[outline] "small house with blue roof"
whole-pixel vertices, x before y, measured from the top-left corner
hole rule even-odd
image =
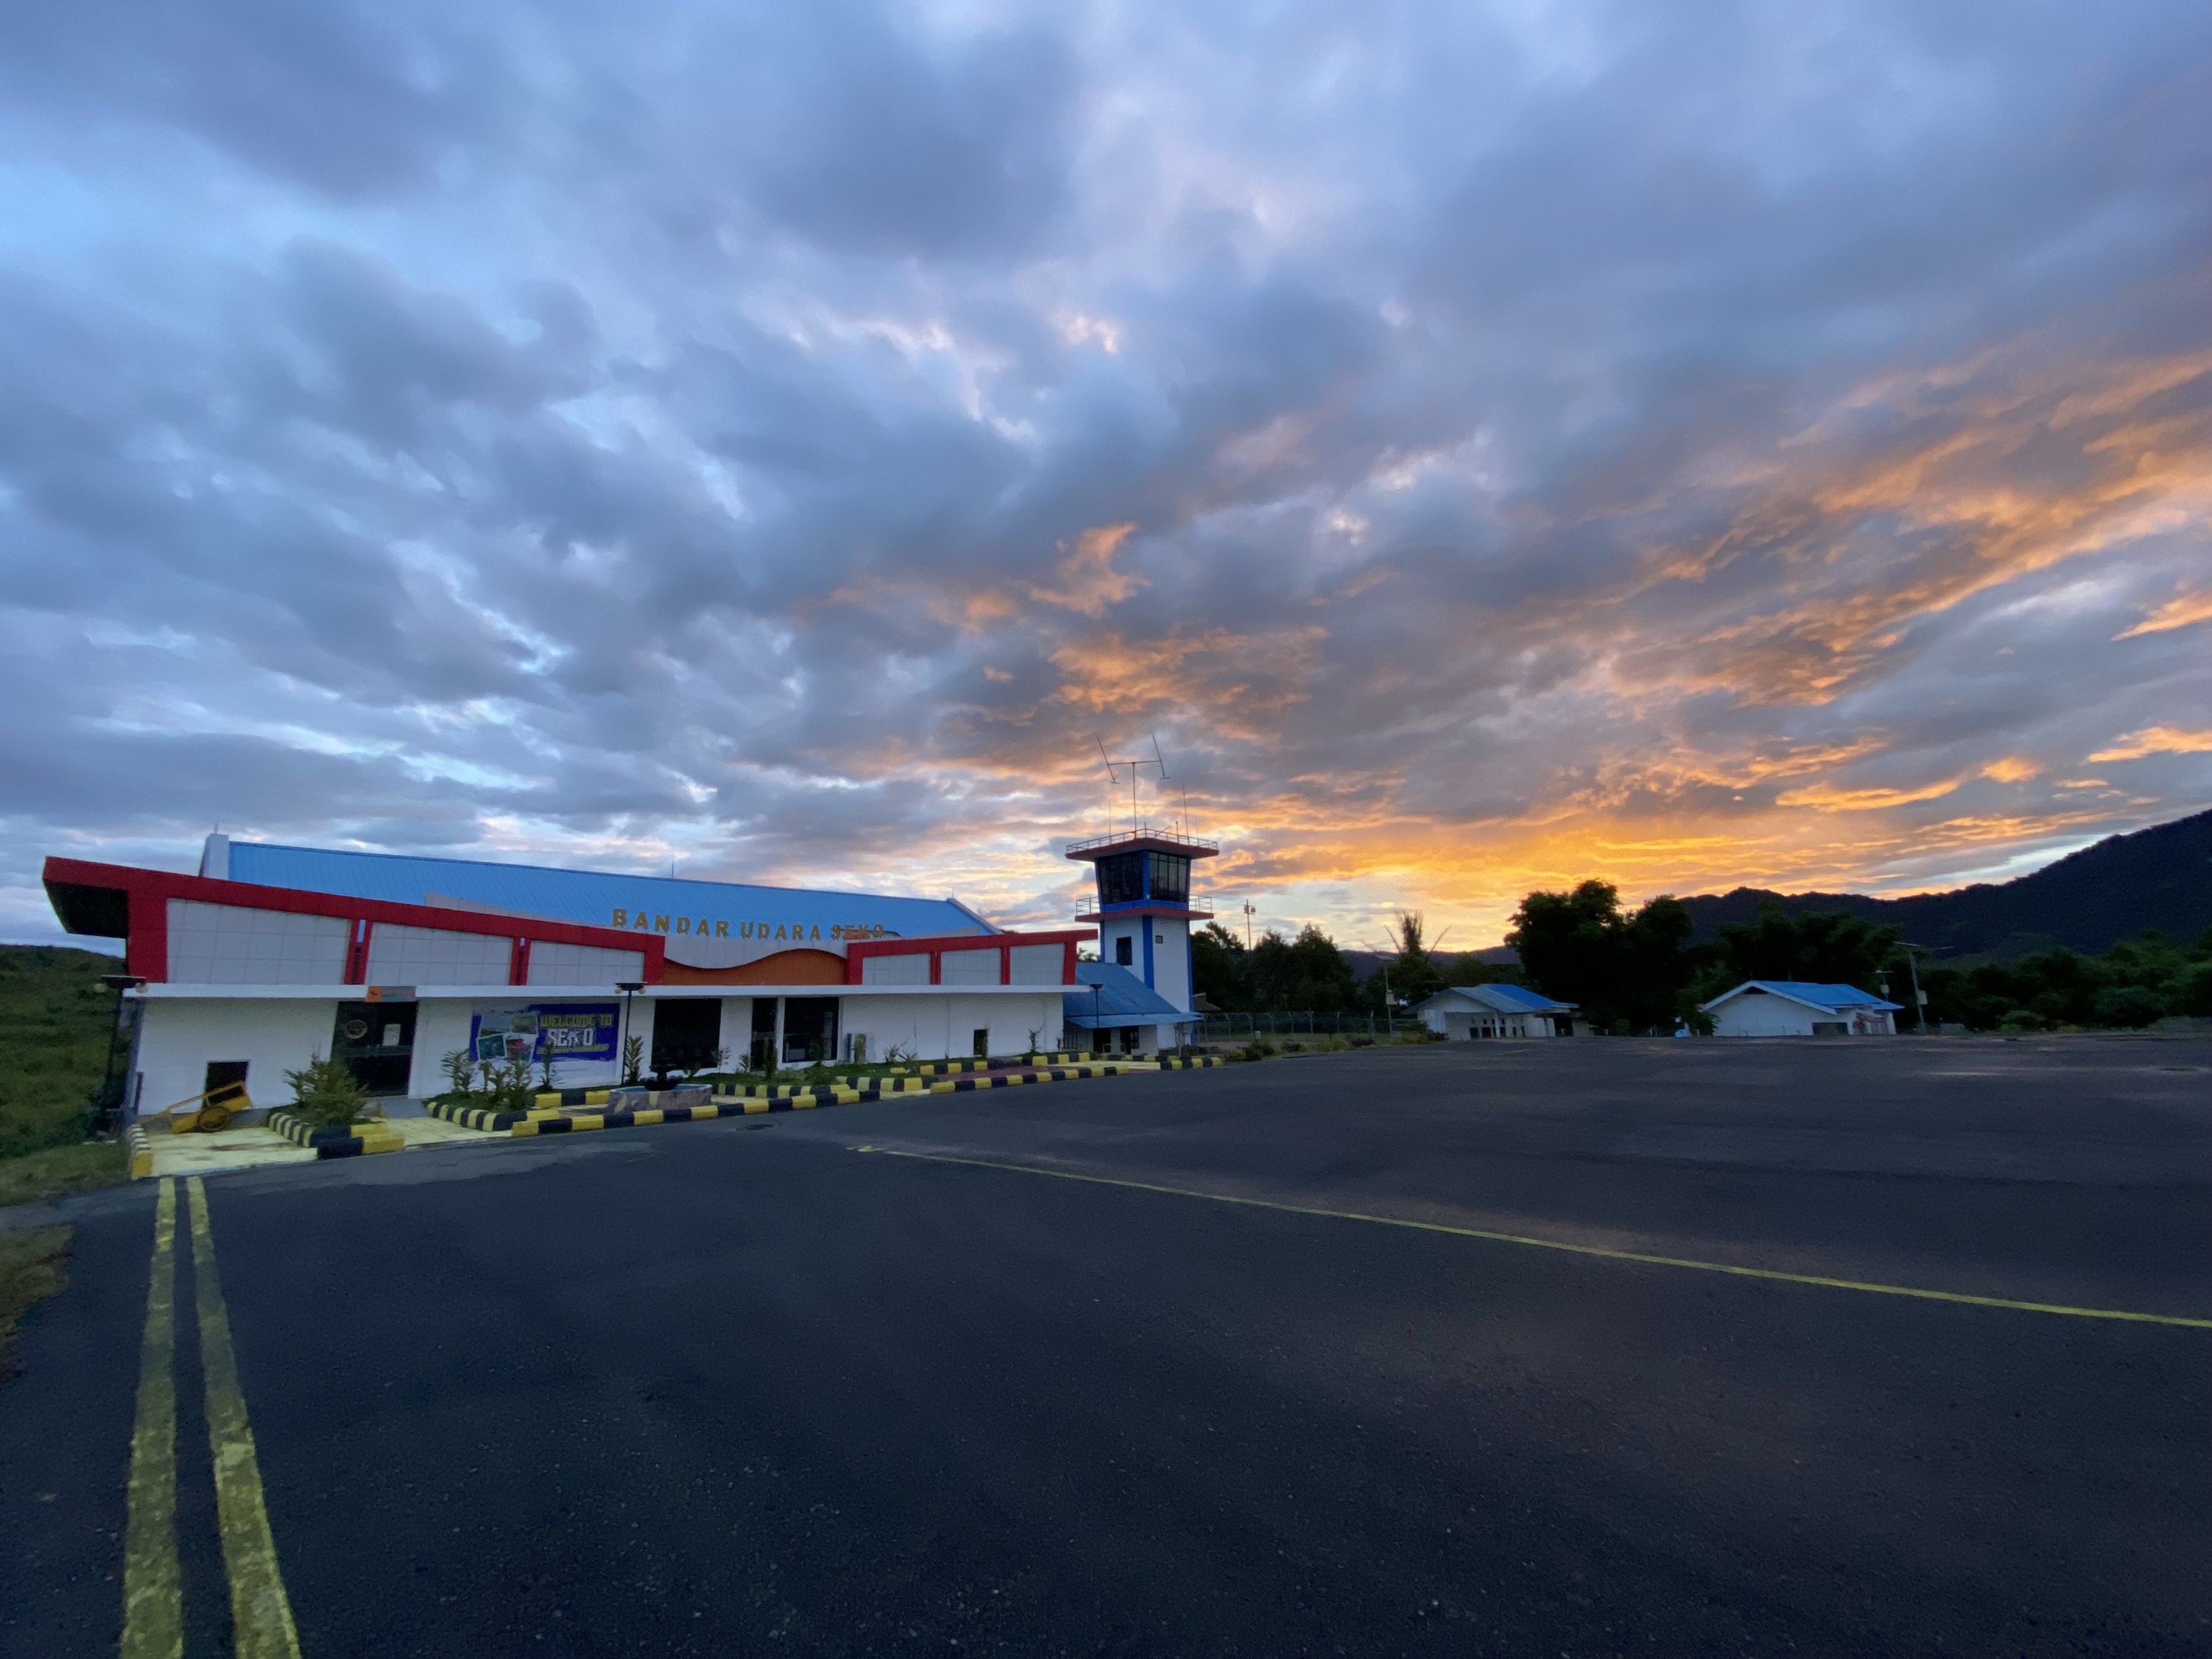
[[[1893,1014],[1901,1006],[1852,986],[1808,982],[1750,981],[1741,984],[1703,1005],[1700,1011],[1712,1018],[1715,1035],[1729,1036],[1870,1036],[1895,1034]]]
[[[1517,984],[1493,983],[1470,987],[1449,988],[1424,1000],[1414,1008],[1431,1032],[1451,1040],[1562,1036],[1574,1035],[1575,1004],[1559,1001]]]

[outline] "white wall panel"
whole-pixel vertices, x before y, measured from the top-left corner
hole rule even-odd
[[[1155,970],[1152,987],[1158,994],[1179,1011],[1188,1011],[1192,1006],[1189,980],[1190,949],[1188,923],[1179,919],[1150,918],[1151,927],[1156,939],[1153,948]],[[1141,939],[1139,957],[1141,963]]]
[[[530,946],[528,980],[530,984],[571,987],[609,985],[643,980],[643,956],[641,952],[539,940]]]
[[[869,996],[847,994],[841,1002],[841,1031],[867,1035],[869,1057],[880,1060],[894,1042],[921,1059],[957,1058],[970,1055],[974,1030],[988,1029],[990,1054],[1004,1056],[1020,1053],[1029,1046],[1032,1030],[1041,1049],[1059,1047],[1061,1038],[1061,995],[1057,990],[1022,995]]]
[[[474,1003],[459,999],[435,999],[417,1002],[410,1094],[422,1098],[444,1092],[450,1085],[441,1062],[445,1053],[469,1048]]]
[[[1810,1036],[1814,1022],[1838,1018],[1771,994],[1747,994],[1735,998],[1713,1011],[1717,1035],[1751,1036]]]
[[[1010,949],[1011,983],[1020,985],[1060,985],[1063,981],[1066,951],[1061,944],[1017,945]]]
[[[1000,951],[996,947],[955,951],[948,950],[942,954],[940,982],[946,985],[996,985],[1000,983]]]
[[[171,899],[167,901],[168,952],[167,975],[170,982],[185,984],[249,984],[334,985],[343,982],[349,922],[345,919]]]
[[[368,982],[380,985],[506,985],[510,971],[512,941],[507,937],[380,923],[370,936]]]
[[[292,1098],[283,1073],[303,1067],[313,1055],[331,1053],[336,1015],[337,1000],[278,998],[198,1000],[150,998],[145,1003],[137,1064],[144,1081],[137,1099],[141,1111],[151,1113],[202,1091],[209,1061],[246,1061],[246,1090],[256,1107],[280,1106]]]
[[[862,984],[914,985],[928,983],[929,959],[925,953],[874,955],[862,957]]]

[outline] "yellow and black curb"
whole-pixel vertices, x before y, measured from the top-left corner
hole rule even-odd
[[[1207,1056],[1164,1057],[1155,1062],[1160,1070],[1204,1069],[1221,1066],[1231,1063],[1221,1057]]]
[[[127,1178],[133,1181],[149,1176],[154,1173],[154,1153],[147,1131],[141,1122],[133,1121],[125,1127],[124,1138],[127,1156]]]
[[[572,1106],[538,1105],[526,1112],[498,1112],[442,1102],[428,1103],[425,1109],[431,1115],[466,1128],[524,1138],[690,1121],[998,1089],[1082,1079],[1152,1072],[1159,1068],[1153,1061],[1115,1061],[939,1076],[933,1079],[911,1075],[869,1080],[868,1086],[805,1085],[751,1085],[762,1092],[720,1094],[703,1103],[625,1105],[608,1097],[643,1091],[569,1091],[585,1097]],[[679,1092],[672,1091],[644,1097],[655,1102]]]
[[[531,1116],[558,1116],[562,1108],[533,1109],[529,1112],[498,1111],[483,1108],[465,1107],[434,1100],[424,1103],[426,1114],[465,1128],[490,1133],[501,1133]]]
[[[469,1129],[494,1133],[518,1132],[518,1126],[574,1115],[580,1109],[601,1108],[601,1115],[629,1115],[641,1109],[665,1112],[693,1110],[711,1104],[710,1092],[702,1085],[688,1085],[674,1090],[653,1091],[635,1087],[618,1087],[538,1093],[526,1109],[502,1111],[434,1100],[425,1103],[427,1114]],[[685,1121],[682,1116],[665,1121]]]
[[[698,1121],[744,1115],[744,1104],[711,1103],[708,1104],[643,1108],[611,1111],[543,1114],[535,1112],[512,1124],[506,1132],[514,1137],[529,1137]]]
[[[837,1074],[833,1069],[820,1085],[743,1085],[719,1091],[716,1097],[774,1098],[823,1088],[873,1089],[885,1093],[924,1091],[927,1086],[924,1079],[1006,1070],[1024,1070],[1099,1063],[1108,1057],[1088,1053],[1029,1054],[1011,1059],[965,1058],[933,1061],[909,1061],[880,1073]]]
[[[294,1144],[313,1150],[319,1160],[402,1151],[404,1139],[383,1123],[357,1123],[344,1127],[326,1127],[313,1125],[292,1113],[281,1109],[270,1112],[265,1125]]]
[[[866,1093],[884,1097],[929,1092],[935,1085],[929,1079],[917,1076],[897,1076],[857,1079],[830,1079],[817,1084],[746,1085],[720,1092],[714,1097],[717,1100],[778,1101],[805,1096],[827,1096],[833,1093]]]
[[[702,1120],[709,1118],[809,1109],[932,1095],[960,1093],[1154,1069],[1151,1065],[1111,1065],[1040,1068],[991,1074],[942,1077],[927,1084],[917,1079],[888,1079],[883,1087],[798,1089],[769,1096],[720,1096],[709,1105],[549,1115],[536,1114],[514,1123],[507,1132],[514,1136],[537,1136]]]

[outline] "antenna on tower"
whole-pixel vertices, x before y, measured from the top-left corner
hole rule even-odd
[[[1156,753],[1152,761],[1139,757],[1115,759],[1105,750],[1102,738],[1094,738],[1099,746],[1102,760],[1109,773],[1109,788],[1117,788],[1126,777],[1130,794],[1130,831],[1136,834],[1139,828],[1137,783],[1141,769],[1146,767],[1157,768],[1164,785],[1167,778],[1165,764],[1154,736],[1152,741]],[[1109,805],[1109,830],[1113,828]]]

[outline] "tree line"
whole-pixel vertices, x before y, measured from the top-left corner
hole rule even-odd
[[[1505,939],[1520,958],[1516,967],[1431,950],[1419,914],[1403,914],[1390,932],[1395,950],[1363,979],[1326,933],[1310,924],[1291,938],[1271,929],[1250,946],[1217,922],[1194,936],[1194,988],[1224,1012],[1401,1013],[1446,986],[1511,981],[1577,1006],[1596,1030],[1626,1035],[1711,1030],[1698,1006],[1748,979],[1848,984],[1901,1005],[1899,1028],[1914,1030],[1913,969],[1899,928],[1838,912],[1793,915],[1770,903],[1751,921],[1722,925],[1716,939],[1693,942],[1690,913],[1670,895],[1624,908],[1615,885],[1593,878],[1565,891],[1533,890],[1520,902]],[[2176,945],[2154,933],[2094,956],[2058,948],[2008,963],[1932,965],[1924,954],[1917,963],[1928,1020],[1984,1031],[2141,1027],[2168,1015],[2212,1017],[2212,929],[2192,945]]]

